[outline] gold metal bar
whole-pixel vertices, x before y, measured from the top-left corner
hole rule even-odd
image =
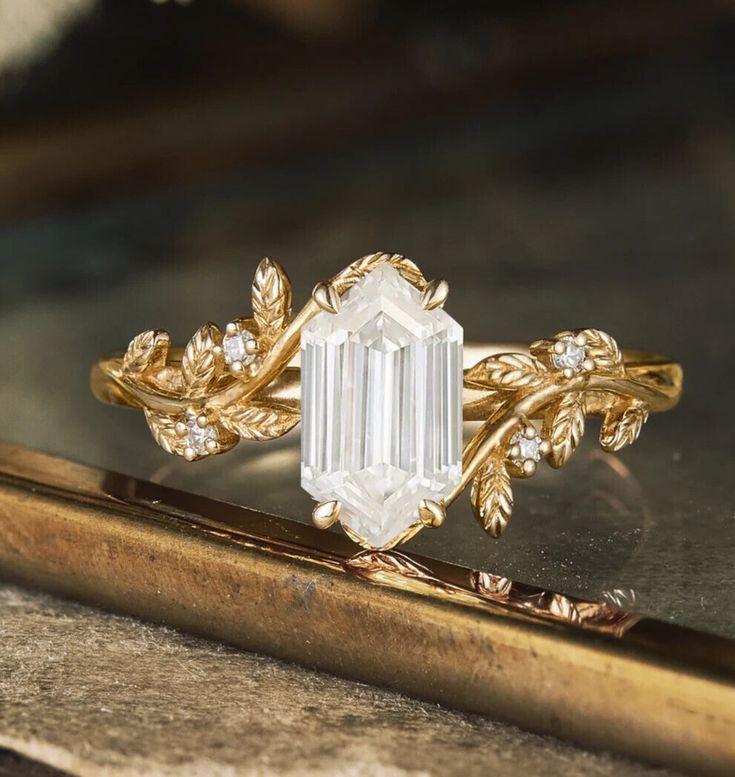
[[[393,552],[357,554],[347,538],[306,525],[0,444],[0,574],[6,579],[320,669],[504,721],[535,731],[703,775],[731,775],[735,770],[735,642],[689,630],[449,564]]]

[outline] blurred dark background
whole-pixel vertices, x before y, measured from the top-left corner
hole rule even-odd
[[[520,492],[512,526],[498,544],[487,539],[468,516],[460,516],[445,533],[417,538],[414,549],[594,598],[618,585],[636,590],[641,608],[700,627],[732,632],[734,530],[731,490],[733,401],[733,289],[735,285],[735,2],[654,0],[418,3],[369,0],[195,0],[187,3],[140,0],[0,0],[0,421],[4,438],[84,461],[303,518],[309,499],[298,490],[298,453],[284,457],[280,480],[268,480],[248,447],[193,467],[169,459],[151,443],[142,418],[94,403],[87,386],[89,364],[101,353],[123,347],[138,331],[158,325],[183,342],[207,318],[221,323],[248,312],[251,273],[264,253],[275,257],[290,271],[299,305],[316,282],[372,250],[399,251],[417,261],[428,276],[448,277],[453,288],[448,307],[464,325],[468,339],[529,342],[572,325],[607,329],[622,343],[675,355],[686,368],[686,395],[678,411],[653,420],[636,447],[619,458],[636,476],[634,509],[602,497],[585,479],[595,467],[592,439],[562,473],[542,473]]]

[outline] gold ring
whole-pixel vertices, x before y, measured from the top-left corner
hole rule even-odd
[[[594,328],[568,330],[527,347],[463,344],[462,327],[443,310],[449,288],[446,280],[426,280],[416,265],[399,254],[375,253],[363,257],[329,280],[318,284],[302,310],[292,315],[290,282],[280,265],[267,257],[259,263],[252,287],[252,317],[235,319],[222,331],[210,322],[200,328],[184,349],[173,349],[166,331],[149,329],[131,340],[126,352],[100,360],[92,369],[92,391],[102,401],[142,409],[155,441],[167,452],[193,461],[230,450],[242,439],[262,441],[280,437],[302,421],[302,485],[317,502],[312,521],[322,529],[339,521],[347,534],[364,548],[387,549],[408,539],[424,526],[439,527],[445,520],[447,507],[471,484],[471,499],[477,519],[490,535],[499,538],[510,518],[513,502],[511,479],[532,477],[543,457],[556,469],[567,462],[582,439],[586,415],[601,415],[600,446],[614,453],[635,441],[650,412],[669,410],[680,398],[683,377],[680,365],[660,355],[621,349],[610,335]],[[463,419],[482,423],[463,448]]]

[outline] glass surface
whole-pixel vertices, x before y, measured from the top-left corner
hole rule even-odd
[[[381,248],[401,251],[418,262],[428,277],[448,277],[452,287],[448,309],[464,326],[467,339],[528,342],[570,326],[596,326],[612,333],[622,345],[651,349],[680,358],[685,367],[685,397],[676,411],[652,417],[636,446],[615,457],[598,450],[592,421],[582,448],[561,472],[542,467],[536,478],[517,484],[514,518],[499,541],[486,537],[474,520],[466,498],[453,507],[445,528],[422,532],[406,549],[585,597],[606,598],[666,620],[735,637],[734,571],[735,539],[732,492],[732,289],[735,285],[730,203],[721,187],[716,157],[696,157],[696,150],[673,143],[661,147],[667,166],[623,156],[615,166],[601,162],[565,173],[562,186],[552,164],[529,170],[519,156],[490,154],[512,130],[525,139],[524,159],[548,150],[548,138],[534,137],[535,125],[530,115],[505,126],[494,119],[465,130],[346,154],[332,174],[320,164],[251,175],[180,192],[161,193],[5,226],[0,233],[0,338],[2,437],[70,458],[306,521],[312,504],[299,487],[298,431],[275,443],[242,443],[229,454],[192,465],[164,454],[152,441],[140,412],[97,404],[88,390],[88,371],[98,354],[123,348],[134,334],[149,327],[164,327],[181,343],[206,319],[223,323],[249,312],[249,287],[257,261],[266,252],[281,261],[294,281],[294,305],[302,304],[313,284],[366,252]]]

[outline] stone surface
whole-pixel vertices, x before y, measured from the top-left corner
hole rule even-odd
[[[255,359],[255,354],[248,353],[247,347],[250,342],[254,342],[254,339],[249,332],[245,331],[230,335],[226,335],[223,339],[223,349],[225,361],[228,365],[238,361],[245,365],[249,364]]]
[[[199,427],[194,418],[187,422],[188,429],[187,438],[188,445],[198,454],[203,454],[207,453],[206,445],[209,440],[217,441],[217,434],[215,429],[211,426]]]
[[[575,343],[573,337],[568,337],[564,339],[565,349],[561,354],[553,353],[552,358],[554,365],[560,369],[570,369],[575,372],[579,371],[586,357],[585,349]]]
[[[342,504],[340,521],[366,544],[378,548],[390,543],[418,522],[417,507],[422,499],[440,499],[459,479],[461,472],[462,432],[462,329],[444,310],[422,310],[418,291],[389,265],[380,266],[347,291],[339,314],[319,313],[302,332],[302,485],[317,501],[339,500]]]
[[[0,585],[0,746],[62,769],[76,777],[435,777],[665,777],[670,774],[604,753],[592,753],[548,737],[537,736],[475,716],[461,714],[369,686],[354,683],[126,618],[118,617],[40,594]]]
[[[512,438],[512,444],[518,444],[520,451],[520,456],[518,460],[521,463],[525,461],[530,460],[537,462],[541,460],[541,454],[540,447],[542,440],[540,436],[536,436],[530,439],[524,435],[519,433]]]

